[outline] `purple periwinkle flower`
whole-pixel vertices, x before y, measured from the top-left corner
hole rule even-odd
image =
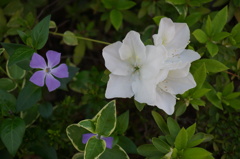
[[[48,63],[46,65],[46,63],[43,57],[36,53],[34,53],[30,62],[30,67],[33,68],[37,68],[42,70],[37,71],[31,76],[30,81],[35,84],[41,87],[45,85],[43,84],[46,83],[46,85],[49,91],[50,92],[60,87],[60,82],[54,77],[61,78],[66,78],[69,76],[67,64],[62,64],[58,65],[60,62],[61,53],[59,53],[55,51],[50,50],[48,51],[47,51],[46,55]]]
[[[100,139],[103,139],[106,143],[106,147],[110,149],[112,148],[113,144],[113,137],[104,137],[100,136]],[[82,143],[85,144],[86,144],[89,139],[93,136],[99,136],[97,134],[89,133],[85,134],[83,134],[82,137]]]

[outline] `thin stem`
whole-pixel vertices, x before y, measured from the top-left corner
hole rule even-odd
[[[74,36],[78,39],[84,40],[88,41],[91,41],[97,43],[108,45],[112,43],[110,43],[106,42],[93,39],[84,37],[76,36]],[[61,36],[66,36],[64,34],[55,32],[50,32],[51,34]]]
[[[228,74],[234,76],[240,79],[240,76],[237,75],[233,73],[226,71],[224,71]]]

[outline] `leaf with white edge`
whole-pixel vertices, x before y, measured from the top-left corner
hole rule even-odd
[[[68,45],[73,46],[78,45],[78,40],[73,32],[69,31],[65,31],[63,35],[63,42]]]
[[[2,121],[0,129],[2,142],[3,142],[7,149],[9,153],[13,156],[15,156],[16,153],[22,142],[23,137],[25,132],[25,125],[24,121],[20,118],[14,118],[12,119],[5,119]]]
[[[167,125],[165,121],[160,114],[155,111],[152,111],[152,115],[155,121],[160,129],[165,135],[169,134],[169,131]]]
[[[195,133],[196,129],[196,123],[195,123],[186,129],[188,136],[188,140],[190,140]]]
[[[116,126],[116,102],[117,101],[113,100],[103,107],[93,119],[97,119],[96,122],[96,130],[95,130],[97,134],[101,135],[106,136],[106,137],[111,135],[111,134],[114,130]]]
[[[82,153],[78,153],[74,154],[75,155],[71,158],[74,159],[84,159],[84,154]]]
[[[125,112],[119,116],[117,118],[117,127],[116,125],[119,134],[124,134],[128,127],[129,121],[129,111],[127,111]]]
[[[7,78],[0,78],[0,89],[7,91],[10,91],[8,92],[12,91],[17,88],[17,84],[11,79]]]
[[[194,159],[192,158],[197,159],[213,159],[212,154],[206,150],[205,149],[196,147],[197,148],[189,148],[183,151],[182,158],[185,159]]]
[[[184,129],[186,128],[182,128],[179,132],[177,136],[176,135],[175,143],[174,143],[176,148],[179,150],[185,149],[187,147],[188,139],[188,134],[186,130]]]
[[[166,142],[159,138],[154,137],[153,139],[152,137],[152,142],[155,147],[161,152],[165,154],[169,152],[170,152],[170,147]]]
[[[99,158],[100,159],[130,159],[126,152],[118,145],[115,145],[112,149],[108,149],[108,147],[104,152]]]
[[[228,69],[229,68],[222,63],[214,59],[201,59],[196,61],[195,60],[192,64],[192,66],[193,66],[197,68],[200,67],[204,62],[206,67],[207,72],[217,73],[218,72],[224,71]]]
[[[106,143],[105,141],[101,139],[97,139],[96,136],[94,136],[90,138],[87,143],[85,148],[84,155],[84,159],[98,159],[103,152],[105,151],[106,147]]]
[[[164,156],[164,154],[159,151],[154,145],[150,144],[143,144],[145,145],[140,145],[137,149],[138,153],[143,156],[151,158],[149,157],[156,157],[160,158]]]
[[[208,38],[204,31],[200,29],[198,29],[194,31],[193,34],[197,40],[201,43],[206,43],[208,39]]]
[[[219,50],[218,45],[211,42],[207,42],[206,46],[208,51],[213,58],[216,54],[217,54]]]
[[[85,129],[81,127],[77,124],[72,124],[70,125],[66,128],[66,132],[68,137],[70,140],[72,144],[77,150],[81,152],[84,151],[85,146],[86,145],[82,143],[82,135],[90,132]]]
[[[41,98],[42,92],[41,88],[35,85],[30,82],[26,84],[26,85],[20,92],[17,99],[17,107],[16,105],[17,111],[19,111],[25,110],[35,105]]]
[[[39,116],[38,109],[37,105],[34,106],[24,111],[21,111],[20,116],[24,121],[26,125],[26,127],[28,127],[36,121]]]
[[[10,66],[9,67],[7,63],[6,65],[6,69],[8,76],[12,79],[22,79],[25,75],[26,73],[27,72],[15,64]]]
[[[223,9],[219,11],[213,19],[212,23],[213,31],[213,35],[215,35],[219,33],[223,30],[224,27],[227,22],[228,15],[228,11],[227,6],[223,8]]]
[[[122,24],[123,16],[121,12],[119,10],[113,9],[110,13],[110,20],[112,24],[116,30],[120,30],[118,29],[120,28]]]
[[[34,48],[38,50],[42,48],[46,43],[48,39],[49,29],[50,20],[51,16],[49,14],[48,16],[41,20],[33,29],[31,34],[32,40],[32,41]]]
[[[95,130],[96,129],[95,126],[94,122],[90,119],[87,119],[83,120],[78,123],[79,125],[80,126],[94,134],[96,133]]]

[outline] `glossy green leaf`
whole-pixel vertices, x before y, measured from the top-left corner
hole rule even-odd
[[[122,24],[123,16],[121,12],[119,10],[113,9],[110,13],[110,19],[111,23],[117,31],[118,29],[119,31],[119,27],[120,28]]]
[[[230,94],[234,91],[234,86],[233,82],[231,82],[226,85],[225,86],[222,93],[223,93],[223,96],[226,96]]]
[[[15,112],[16,110],[16,99],[14,95],[10,93],[8,93],[8,92],[1,89],[0,90],[0,106],[1,104],[0,110],[2,115],[5,116],[6,114],[6,116],[10,114]]]
[[[186,0],[166,0],[166,2],[176,5],[179,5],[187,3],[186,2]]]
[[[185,149],[187,147],[188,139],[188,134],[186,130],[184,129],[186,128],[182,128],[179,132],[177,136],[176,135],[175,144],[174,142],[175,147],[179,150]]]
[[[108,149],[108,147],[104,152],[99,158],[100,159],[114,159],[112,158],[117,159],[130,159],[126,152],[118,145],[115,145],[112,149]]]
[[[125,112],[119,116],[117,118],[117,127],[116,125],[119,134],[124,134],[128,127],[129,121],[129,111],[127,111]]]
[[[206,21],[205,28],[206,33],[210,38],[212,35],[212,29],[213,31],[212,26],[212,21],[210,17],[209,15]]]
[[[207,98],[213,105],[222,110],[223,109],[222,104],[220,100],[217,96],[216,94],[217,94],[216,90],[208,83],[205,83],[204,87],[211,89],[211,91],[210,91],[205,95]]]
[[[101,0],[105,7],[105,8],[109,9],[113,8],[115,4],[113,0]]]
[[[225,7],[217,13],[215,17],[213,19],[212,23],[213,31],[213,35],[220,33],[223,29],[226,23],[227,23],[228,11],[227,6]]]
[[[81,127],[77,124],[72,124],[70,125],[66,128],[66,132],[68,137],[70,140],[72,144],[75,148],[77,150],[81,152],[84,151],[85,146],[82,142],[82,135],[90,132],[85,129]]]
[[[80,63],[82,60],[85,54],[86,46],[86,42],[84,40],[80,40],[78,45],[75,47],[73,57],[73,63],[76,65],[80,64]]]
[[[78,153],[74,154],[75,155],[71,158],[74,159],[84,159],[84,154],[82,153]]]
[[[94,118],[94,119],[92,120],[97,119],[96,124],[96,133],[100,135],[107,136],[111,135],[111,134],[114,130],[116,126],[116,102],[113,100],[103,107]]]
[[[152,137],[152,142],[155,147],[162,153],[165,154],[169,152],[170,152],[170,147],[166,142],[159,138],[154,137],[153,139]]]
[[[7,91],[13,91],[17,86],[17,84],[12,80],[8,78],[1,78],[0,81],[0,89]]]
[[[146,104],[144,103],[139,103],[138,101],[134,100],[134,103],[136,107],[139,111],[142,111]]]
[[[207,74],[206,73],[206,68],[204,63],[196,70],[195,71],[193,74],[195,80],[197,85],[195,88],[196,89],[202,88],[202,86],[206,79]]]
[[[158,158],[160,158],[165,155],[159,151],[154,145],[150,144],[146,144],[139,146],[137,149],[138,153],[143,156],[148,157],[153,157],[158,156]]]
[[[192,95],[193,98],[199,98],[203,96],[212,89],[203,88],[199,88],[201,89],[198,89],[195,91],[194,92]]]
[[[211,153],[206,150],[202,148],[189,148],[185,150],[184,151],[182,157],[184,159],[194,159],[192,158],[197,159],[212,159],[214,158],[210,156],[212,156]],[[209,158],[210,157],[212,158]]]
[[[230,33],[226,32],[221,32],[217,34],[212,37],[212,40],[216,42],[218,42],[222,40],[231,35]]]
[[[41,88],[29,82],[20,92],[17,99],[17,111],[20,111],[25,110],[33,106],[40,100],[42,96],[42,92]]]
[[[1,134],[1,137],[2,141],[6,147],[9,153],[13,156],[15,156],[16,153],[22,142],[23,137],[25,132],[25,125],[24,121],[20,118],[14,118],[10,119],[6,119],[2,121],[0,130]]]
[[[137,154],[137,148],[133,141],[128,138],[129,137],[123,136],[119,136],[119,138],[117,144],[125,150],[125,152],[133,154]]]
[[[229,68],[222,63],[214,59],[201,59],[199,60],[198,60],[194,62],[193,63],[194,67],[198,68],[199,67],[204,63],[205,63],[206,68],[207,72],[217,73],[218,72],[224,71],[228,69]]]
[[[188,136],[188,140],[190,140],[195,133],[196,129],[196,123],[194,123],[194,124],[187,128],[186,130],[188,135],[186,136]]]
[[[39,116],[38,110],[38,106],[36,105],[34,105],[34,106],[24,111],[22,111],[20,115],[22,116],[19,116],[23,119],[26,125],[26,127],[30,126],[32,124],[36,121]]]
[[[73,46],[78,45],[78,40],[73,32],[69,31],[65,31],[63,35],[63,42],[68,45]]]
[[[155,111],[152,111],[152,115],[155,121],[162,132],[167,135],[168,133],[169,135],[169,131],[167,125],[165,121],[160,114]]]
[[[217,54],[219,50],[218,45],[211,42],[207,42],[206,45],[208,51],[212,57],[213,57]]]
[[[87,143],[85,148],[84,155],[84,159],[95,159],[99,158],[101,154],[105,151],[106,147],[106,142],[104,140],[100,139],[98,139],[94,136],[90,138]]]
[[[194,31],[193,34],[196,39],[201,43],[206,43],[208,39],[208,38],[204,31],[200,29],[198,29]]]
[[[48,39],[49,29],[49,25],[51,16],[49,14],[48,16],[41,20],[33,29],[31,34],[32,40],[32,41],[34,48],[38,50],[42,48],[46,43]]]
[[[178,124],[173,118],[169,117],[167,119],[167,126],[171,136],[176,137],[180,130],[180,128]]]
[[[6,51],[9,55],[10,56],[14,54],[15,50],[19,49],[20,48],[28,48],[26,49],[30,48],[26,46],[21,44],[9,43],[1,43],[1,44],[5,49]]]
[[[126,10],[131,8],[137,4],[135,2],[126,0],[126,1],[119,0],[115,7],[120,10]]]
[[[52,104],[48,102],[44,102],[44,103],[39,104],[38,108],[40,115],[44,118],[48,118],[52,115],[53,109],[53,108]]]

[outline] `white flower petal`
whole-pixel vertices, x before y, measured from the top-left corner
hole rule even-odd
[[[186,77],[180,78],[169,78],[169,77],[164,81],[159,83],[158,86],[158,87],[167,92],[171,94],[182,94],[186,91],[190,89],[195,87],[196,85],[196,83],[192,75],[191,74],[190,72]]]
[[[122,43],[120,42],[116,42],[107,46],[103,49],[103,55],[105,62],[106,68],[112,73],[116,75],[127,75],[131,74],[133,70],[132,69],[131,65],[128,65],[130,64],[126,62],[121,59],[119,53],[119,49],[122,45]]]
[[[113,98],[117,97],[122,98],[131,98],[133,95],[133,93],[131,85],[132,83],[131,76],[121,76],[110,74],[109,77],[110,77],[108,82],[107,85],[106,92],[105,94],[106,98]]]
[[[156,83],[156,78],[154,78],[146,80],[147,79],[143,80],[139,79],[139,76],[135,76],[135,79],[133,80],[132,87],[134,94],[134,99],[140,103],[152,103],[154,102],[156,98],[156,94],[155,92],[157,84]]]
[[[174,23],[175,25],[175,33],[174,37],[166,46],[166,47],[169,52],[169,54],[174,55],[181,53],[186,47],[188,45],[190,37],[190,32],[189,28],[186,23]]]
[[[189,74],[189,70],[191,65],[190,63],[186,63],[188,64],[183,68],[174,70],[170,70],[168,74],[168,77],[173,78],[180,78],[185,77]]]
[[[165,111],[168,115],[172,115],[174,111],[174,109],[176,102],[176,97],[173,95],[163,91],[159,89],[158,88],[157,93],[156,100],[154,104],[151,105],[155,105],[159,108]]]
[[[124,40],[123,39],[123,43],[119,50],[120,56],[122,60],[126,60],[131,63],[131,64],[135,66],[135,63],[139,64],[143,63],[146,59],[146,52],[145,54],[146,49],[144,44],[143,43],[140,38],[140,34],[139,33],[134,31],[130,31],[126,36]]]
[[[160,22],[159,27],[158,34],[153,35],[154,45],[164,45],[164,46],[168,44],[174,37],[175,33],[175,26],[171,19],[169,18],[162,18]]]

